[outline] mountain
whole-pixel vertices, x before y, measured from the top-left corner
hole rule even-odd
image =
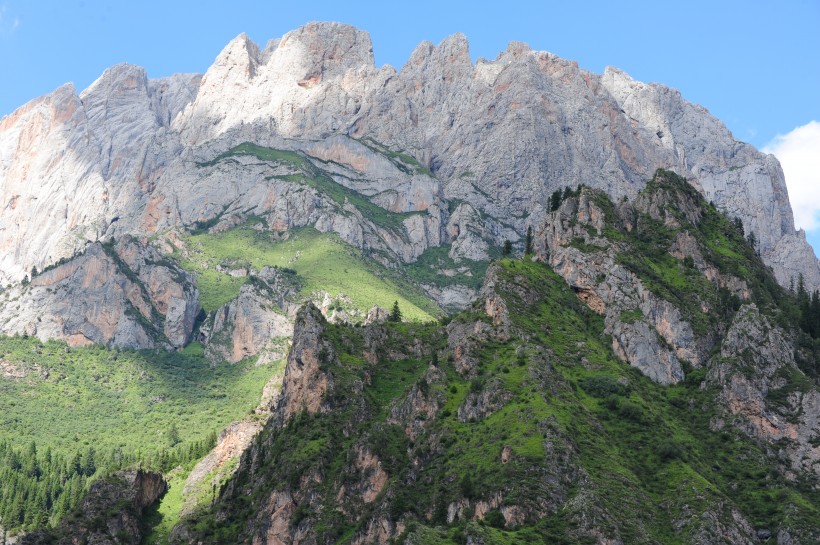
[[[368,34],[337,23],[311,23],[259,48],[242,34],[227,46],[206,73],[149,80],[142,68],[118,64],[80,94],[69,84],[24,106],[0,122],[0,283],[0,524],[27,543],[674,543],[816,542],[820,438],[820,266],[802,233],[796,231],[781,169],[775,158],[735,140],[723,124],[667,87],[636,82],[615,68],[597,76],[553,55],[513,43],[493,61],[472,62],[463,35],[418,47],[402,70],[375,67]]]
[[[761,254],[784,286],[801,274],[811,290],[820,287],[820,270],[812,251],[795,228],[782,173],[776,160],[735,139],[721,122],[664,85],[638,83],[616,68],[599,75],[579,69],[577,64],[514,42],[493,61],[471,62],[465,37],[456,34],[437,46],[422,42],[401,70],[375,67],[368,34],[336,23],[311,23],[259,48],[242,34],[226,46],[206,73],[149,80],[142,68],[123,64],[111,68],[79,95],[70,83],[20,108],[0,122],[0,195],[5,208],[0,223],[0,282],[6,284],[83,251],[89,243],[125,235],[148,236],[168,229],[210,222],[222,228],[262,215],[275,230],[311,224],[394,264],[414,262],[430,248],[449,244],[450,258],[483,261],[506,239],[516,241],[546,217],[548,196],[553,190],[582,183],[605,190],[612,198],[634,197],[657,167],[669,168],[687,177],[707,198],[755,234]],[[338,184],[357,192],[380,208],[405,215],[391,230],[311,195],[295,179],[271,184],[268,177],[286,175],[266,161],[212,161],[245,142],[292,152]]]
[[[634,202],[613,203],[602,191],[586,188],[565,197],[542,227],[550,234],[531,256],[492,263],[477,302],[444,325],[383,322],[360,327],[328,323],[319,310],[309,304],[298,313],[277,412],[242,459],[236,476],[223,485],[217,502],[184,519],[171,538],[175,543],[744,543],[811,543],[820,538],[817,526],[820,465],[817,360],[798,347],[784,293],[738,229],[678,176],[660,170]],[[691,251],[684,257],[669,251],[685,242]]]

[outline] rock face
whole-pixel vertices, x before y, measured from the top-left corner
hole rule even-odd
[[[515,240],[546,217],[549,194],[556,188],[585,184],[605,190],[612,198],[633,197],[657,167],[671,168],[688,177],[693,186],[730,215],[740,217],[747,232],[755,232],[761,254],[784,284],[800,273],[811,290],[820,287],[820,268],[804,238],[795,232],[782,172],[776,160],[735,139],[723,124],[667,86],[639,83],[613,67],[599,75],[580,70],[577,64],[514,42],[494,60],[471,63],[466,38],[456,34],[437,46],[422,42],[401,70],[374,67],[371,41],[365,32],[337,23],[311,23],[259,48],[243,34],[228,44],[205,75],[180,75],[149,81],[141,67],[115,65],[80,95],[70,84],[27,104],[0,122],[0,283],[18,282],[33,267],[40,269],[81,250],[86,242],[127,234],[148,235],[170,227],[214,220],[237,221],[247,214],[265,215],[276,229],[307,225],[338,233],[346,241],[392,262],[413,261],[428,247],[451,243],[451,257],[482,260],[505,239]],[[279,149],[296,150],[327,171],[332,180],[365,196],[377,207],[394,212],[414,212],[396,229],[375,225],[355,203],[333,202],[273,169],[270,163],[237,159],[198,167],[244,141]]]
[[[296,315],[292,347],[289,352],[282,391],[278,409],[282,422],[286,422],[303,410],[308,414],[313,414],[321,411],[325,395],[333,385],[332,376],[320,370],[323,364],[332,361],[334,356],[329,344],[321,338],[324,331],[325,320],[321,313],[314,305],[309,303],[301,309]]]
[[[618,254],[628,250],[626,246],[609,240],[602,235],[606,225],[605,212],[595,200],[595,192],[583,191],[578,196],[566,199],[535,234],[535,257],[546,262],[563,277],[587,306],[605,317],[606,333],[611,335],[613,351],[620,357],[657,382],[668,384],[679,382],[684,376],[680,360],[683,359],[696,366],[701,364],[703,355],[690,325],[675,306],[653,293],[637,275],[618,261]],[[634,205],[639,211],[651,214],[654,203],[645,200]],[[636,213],[629,209],[621,210],[622,217],[628,221]],[[588,246],[580,250],[580,244]]]
[[[468,543],[494,543],[501,534],[546,542],[655,543],[673,538],[681,543],[750,545],[773,535],[808,543],[818,538],[809,489],[774,483],[775,476],[802,475],[812,483],[812,437],[816,437],[816,411],[804,417],[799,408],[812,407],[811,389],[778,397],[789,401],[775,409],[764,388],[780,389],[783,370],[798,372],[791,355],[790,339],[751,304],[742,305],[722,333],[719,355],[701,360],[703,384],[688,380],[672,389],[647,381],[612,358],[603,339],[592,293],[585,300],[551,269],[529,259],[507,259],[490,265],[479,299],[447,325],[374,323],[357,326],[324,322],[320,310],[308,304],[297,315],[293,344],[276,413],[242,457],[239,468],[213,503],[213,513],[190,512],[174,531],[174,543],[307,544],[333,542],[345,534],[351,543],[430,543],[449,536]],[[602,230],[612,229],[598,192],[569,197],[558,210],[573,213],[582,232],[598,217]],[[788,515],[771,524],[756,514],[761,477],[753,472],[767,473],[767,487],[781,491]],[[643,207],[671,224],[686,216],[668,216],[668,195],[647,195]],[[803,423],[766,438],[765,434],[781,424],[772,411],[785,411]],[[731,426],[693,417],[693,410],[710,412],[717,402],[720,418],[734,419]],[[743,453],[737,462],[725,458],[736,441]],[[619,301],[600,298],[606,312]],[[699,220],[698,208],[675,207],[693,212],[690,221]],[[760,365],[760,374],[749,375],[749,367]]]
[[[74,347],[95,343],[118,347],[149,348],[162,346],[181,347],[188,343],[199,307],[197,290],[190,275],[149,247],[129,238],[112,245],[90,244],[82,255],[38,275],[27,284],[16,286],[0,294],[0,314],[3,324],[0,331],[8,335],[18,334],[36,336],[43,340],[50,338],[63,339]]]
[[[27,545],[54,543],[61,545],[72,545],[76,543],[92,543],[102,545],[127,544],[139,545],[143,536],[142,514],[145,508],[157,501],[167,490],[167,484],[160,474],[135,470],[128,470],[116,473],[93,483],[82,503],[78,516],[62,522],[51,535],[51,531],[43,531],[25,536],[20,543]]]
[[[236,468],[238,459],[250,446],[262,427],[262,423],[254,420],[243,420],[232,423],[219,433],[216,446],[201,460],[195,466],[186,479],[182,493],[184,503],[180,513],[184,515],[190,514],[194,509],[200,506],[203,498],[195,494],[209,491],[213,494],[214,489],[232,475]]]
[[[794,361],[795,348],[793,342],[782,329],[771,324],[767,318],[761,315],[754,304],[741,307],[732,323],[721,346],[720,359],[711,366],[707,379],[721,387],[719,399],[728,420],[733,420],[747,433],[768,442],[782,445],[793,469],[797,471],[820,474],[820,446],[816,443],[820,434],[820,392],[802,377]]]
[[[270,267],[264,267],[260,274],[252,276],[252,281],[242,286],[238,297],[217,310],[209,327],[203,327],[200,331],[200,335],[207,348],[207,354],[211,359],[237,362],[247,357],[262,353],[265,358],[271,360],[280,359],[285,356],[280,347],[282,339],[292,336],[293,326],[291,319],[285,314],[290,305],[290,300],[298,289],[280,270]]]

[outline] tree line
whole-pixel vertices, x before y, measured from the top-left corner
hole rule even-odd
[[[56,525],[63,516],[78,507],[90,483],[100,477],[117,470],[133,467],[165,472],[203,457],[215,446],[217,438],[214,431],[206,439],[150,453],[126,452],[119,448],[102,452],[89,447],[69,453],[54,451],[49,447],[40,450],[34,441],[21,448],[15,447],[10,441],[0,441],[0,525],[7,531],[27,531]]]

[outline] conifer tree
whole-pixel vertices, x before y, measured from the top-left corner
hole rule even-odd
[[[533,239],[532,228],[530,225],[527,230],[525,241],[525,255],[528,256],[533,253]]]
[[[392,322],[402,322],[402,314],[397,301],[394,301],[394,303],[388,319]]]

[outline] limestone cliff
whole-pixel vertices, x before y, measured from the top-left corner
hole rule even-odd
[[[237,362],[247,357],[259,354],[267,361],[283,359],[285,354],[282,350],[282,341],[293,334],[293,322],[286,312],[292,304],[291,300],[298,289],[288,277],[279,270],[271,267],[265,267],[256,275],[252,276],[252,281],[242,286],[238,297],[216,311],[210,322],[202,326],[199,333],[201,341],[206,345],[208,355],[212,360],[221,361]]]
[[[199,307],[198,292],[190,275],[149,247],[133,239],[127,238],[113,245],[90,244],[82,254],[37,275],[28,282],[13,287],[0,293],[0,316],[3,324],[0,329],[4,333],[36,336],[43,340],[53,338],[66,340],[70,345],[79,346],[95,343],[119,347],[146,348],[165,346],[179,348],[189,341]]]
[[[466,38],[456,34],[437,46],[422,42],[402,69],[376,68],[368,34],[337,23],[311,23],[259,48],[243,34],[226,46],[205,74],[149,80],[140,67],[116,65],[80,94],[69,84],[22,107],[0,122],[0,273],[0,283],[17,282],[33,267],[41,269],[82,249],[85,240],[103,240],[124,234],[152,234],[164,228],[252,213],[270,214],[276,229],[308,224],[339,233],[347,242],[369,250],[386,251],[392,261],[414,261],[427,247],[452,242],[455,258],[486,259],[488,247],[516,239],[547,216],[549,194],[555,189],[582,183],[605,190],[612,198],[633,197],[657,167],[674,168],[719,208],[742,219],[746,232],[755,232],[761,254],[783,284],[801,272],[810,288],[820,287],[820,268],[805,239],[795,232],[782,172],[776,160],[735,139],[722,123],[666,86],[637,82],[613,67],[600,76],[580,69],[577,64],[514,42],[494,60],[471,61]],[[251,161],[221,163],[211,168],[196,167],[247,141],[266,147],[299,151],[329,169],[333,180],[367,197],[376,206],[396,212],[417,211],[397,234],[377,229],[348,206],[326,208],[319,195],[308,192]],[[456,211],[461,220],[449,222],[448,209]]]
[[[782,455],[795,470],[812,473],[820,471],[818,388],[795,363],[797,330],[785,331],[759,312],[755,302],[772,307],[772,301],[785,295],[776,291],[767,293],[766,282],[773,282],[755,252],[743,238],[738,226],[717,215],[698,193],[671,172],[659,171],[633,202],[612,203],[599,191],[586,189],[565,197],[535,234],[535,257],[548,263],[562,277],[586,306],[604,317],[604,332],[610,336],[614,353],[658,383],[676,384],[700,367],[706,371],[704,384],[717,387],[716,402],[722,413],[712,424],[718,430],[731,423],[748,434],[781,446]],[[747,258],[741,262],[733,258],[740,253]]]

